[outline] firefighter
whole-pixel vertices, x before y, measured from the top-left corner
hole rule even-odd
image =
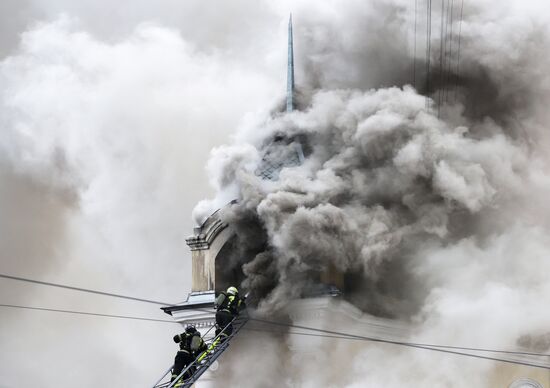
[[[216,301],[216,306],[217,310],[216,315],[216,323],[217,327],[216,332],[217,337],[221,332],[220,340],[224,340],[231,335],[233,328],[231,323],[234,318],[239,315],[240,311],[245,308],[244,298],[240,298],[237,287],[230,286],[226,292],[221,292]]]
[[[199,332],[192,326],[188,326],[183,333],[175,335],[173,338],[174,342],[179,343],[180,349],[175,357],[171,380],[172,381],[186,368],[193,363],[200,353],[207,349],[206,345]],[[192,376],[197,366],[191,366],[177,383],[173,387],[178,387],[186,379]]]

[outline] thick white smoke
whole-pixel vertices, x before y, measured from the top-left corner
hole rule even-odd
[[[203,166],[207,150],[225,140],[246,112],[269,109],[284,89],[285,21],[291,9],[295,19],[297,77],[303,99],[303,113],[269,119],[266,114],[245,116],[235,146],[222,147],[210,164],[219,197],[214,207],[204,203],[198,217],[238,196],[246,210],[228,214],[254,228],[260,215],[279,251],[291,247],[293,253],[278,257],[267,251],[247,265],[250,285],[266,294],[265,309],[280,305],[308,282],[303,269],[370,264],[359,270],[371,280],[354,294],[370,296],[353,301],[367,311],[409,319],[421,328],[413,339],[469,345],[473,342],[513,348],[520,337],[544,350],[546,344],[532,340],[547,332],[548,320],[542,302],[549,296],[544,280],[548,254],[547,192],[550,183],[546,157],[547,53],[547,14],[544,1],[466,2],[462,30],[462,72],[457,103],[443,107],[441,121],[424,111],[421,97],[404,85],[412,81],[413,1],[299,1],[214,3],[163,0],[153,3],[130,1],[5,0],[0,3],[0,255],[3,272],[172,301],[183,296],[189,278],[184,238],[192,225],[188,217],[192,204],[205,195]],[[5,386],[127,386],[152,382],[173,356],[170,325],[91,320],[1,309],[0,379]],[[220,363],[229,378],[222,383],[237,386],[412,386],[485,386],[490,373],[490,364],[381,347],[350,346],[347,342],[321,340],[315,357],[295,361],[287,351],[293,340],[263,334],[261,343],[250,331],[243,345],[231,345],[238,363]],[[157,307],[127,304],[1,281],[3,302],[144,316]],[[303,168],[285,171],[277,184],[261,183],[254,173],[264,140],[276,132],[304,134],[313,151]],[[316,257],[292,233],[303,230],[316,232],[311,241],[340,234],[330,251]],[[408,187],[418,188],[408,177],[413,175],[434,183],[425,191],[411,191],[405,204],[400,193]],[[418,87],[423,83],[423,36],[418,36]],[[250,374],[250,365],[261,360],[262,373]],[[434,33],[433,63],[437,69],[438,43]],[[375,292],[380,282],[394,294]],[[419,10],[419,31],[424,31],[423,10]],[[59,17],[61,11],[78,17]],[[352,252],[338,258],[333,252]],[[403,207],[411,214],[402,220]]]
[[[54,20],[30,25],[0,64],[0,252],[2,273],[176,303],[184,299],[190,287],[190,259],[185,240],[193,226],[190,215],[193,204],[208,193],[204,168],[209,149],[225,139],[247,111],[262,108],[269,102],[274,81],[263,73],[247,69],[247,64],[222,51],[207,53],[177,30],[146,21],[109,40],[90,32],[78,17],[56,16]],[[151,384],[172,360],[175,350],[170,340],[177,325],[15,310],[2,307],[0,323],[0,386],[123,386]],[[118,302],[114,299],[1,280],[2,303],[168,319],[155,305]]]
[[[246,279],[243,284],[259,297],[259,311],[274,312],[315,284],[318,273],[331,268],[355,274],[348,297],[361,309],[373,314],[398,318],[414,326],[413,339],[422,342],[513,348],[522,343],[545,350],[550,315],[544,304],[550,295],[546,274],[550,267],[550,250],[547,197],[549,191],[547,113],[550,80],[546,70],[550,64],[548,16],[539,6],[519,7],[519,3],[486,1],[479,3],[466,2],[462,27],[455,18],[454,32],[461,28],[460,74],[456,68],[457,52],[450,57],[452,73],[439,78],[439,39],[434,38],[432,63],[435,80],[428,91],[420,85],[421,92],[429,93],[430,101],[403,81],[409,77],[408,52],[400,52],[383,77],[376,78],[379,67],[361,69],[357,63],[339,60],[353,58],[355,46],[392,50],[409,39],[411,6],[401,2],[375,2],[371,18],[386,21],[379,35],[361,35],[363,11],[350,2],[345,22],[336,17],[320,28],[314,22],[326,8],[308,13],[296,40],[309,43],[301,48],[310,59],[302,70],[314,74],[302,90],[302,110],[288,114],[273,114],[253,131],[244,127],[235,144],[215,151],[210,162],[221,198],[235,193],[240,201],[225,211],[226,220],[235,224],[243,242],[255,238],[240,224],[251,219],[268,241],[261,252],[242,265]],[[311,386],[389,387],[416,386],[488,387],[494,373],[493,364],[379,346],[363,349],[329,340],[318,346],[312,359],[293,360],[289,351],[278,356],[287,359],[288,385]],[[282,170],[278,181],[263,181],[256,173],[267,142],[274,134],[303,139],[309,151],[303,165]],[[203,201],[195,211],[199,223],[220,201],[211,206]],[[262,131],[266,138],[247,137]],[[342,29],[334,40],[325,38]],[[318,365],[335,365],[321,371]],[[351,84],[337,79],[345,76]],[[322,37],[315,35],[324,28]]]

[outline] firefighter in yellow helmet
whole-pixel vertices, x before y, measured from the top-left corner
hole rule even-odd
[[[216,331],[216,335],[220,335],[220,339],[223,340],[232,334],[233,328],[231,323],[234,318],[239,315],[240,311],[245,308],[244,298],[241,298],[237,288],[231,285],[226,292],[221,292],[216,300],[216,306],[217,310],[216,315],[216,323],[217,327]]]

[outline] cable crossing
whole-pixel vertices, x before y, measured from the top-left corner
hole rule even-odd
[[[432,26],[433,0],[426,0],[426,45],[425,62],[426,84],[425,94],[426,98],[425,105],[426,110],[430,113],[430,95],[433,95],[437,108],[437,117],[441,118],[441,109],[444,103],[449,102],[449,96],[454,88],[454,97],[456,102],[458,91],[458,85],[460,74],[460,61],[464,4],[464,0],[461,0],[460,9],[460,17],[458,21],[458,33],[456,59],[456,66],[454,63],[454,49],[455,31],[454,27],[455,19],[455,4],[454,0],[441,0],[441,4],[436,9],[440,14],[440,20],[435,27],[439,27],[439,56],[438,63],[432,64]],[[417,0],[415,0],[414,6],[415,12],[414,22],[413,81],[414,86],[416,87],[416,59],[417,27]]]
[[[418,343],[371,337],[354,334],[280,322],[259,318],[247,317],[246,321],[253,321],[274,326],[312,331],[318,334],[310,333],[266,330],[255,328],[246,328],[246,330],[257,331],[263,331],[281,334],[311,336],[339,339],[367,341],[377,343],[382,343],[457,355],[475,358],[539,368],[550,370],[550,365],[545,365],[468,353],[463,351],[488,352],[515,355],[542,357],[550,357],[550,354],[520,351],[501,350],[495,349],[432,344]],[[98,313],[27,306],[11,304],[0,304],[0,307],[42,311],[123,319],[180,324],[176,321],[141,317]],[[101,291],[93,290],[53,283],[38,281],[31,279],[0,274],[0,277],[27,282],[79,291],[90,292],[106,296],[150,303],[160,304],[159,302]],[[198,308],[189,310],[213,313],[213,310],[202,309]],[[234,335],[243,327],[239,326],[239,330],[234,330]]]
[[[431,48],[431,16],[432,0],[427,0],[427,12],[426,21],[427,19],[426,26],[426,92],[425,107],[428,112],[430,111],[429,101],[430,87],[430,70]]]
[[[463,20],[464,0],[461,0],[460,14],[459,25],[458,41],[457,60],[457,69],[456,73],[455,90],[455,101],[456,101],[458,93],[458,83],[460,75],[460,65],[461,43],[462,28]]]
[[[310,330],[333,335],[342,335],[354,339],[372,342],[390,344],[403,346],[418,349],[430,350],[437,352],[469,357],[474,358],[513,364],[526,366],[550,370],[550,365],[545,365],[537,364],[514,360],[493,357],[455,351],[438,347],[432,347],[424,345],[407,342],[390,340],[344,333],[328,330],[310,328],[306,326],[287,324],[283,322],[277,322],[254,318],[249,318],[250,321],[256,321],[278,326],[282,326]]]
[[[408,343],[411,344],[433,348],[454,349],[471,351],[497,353],[515,355],[537,356],[540,357],[550,357],[550,354],[518,351],[499,350],[484,348],[478,348],[442,345],[415,343]],[[365,340],[348,334],[342,333],[342,335],[338,335],[320,334],[299,332],[295,332],[280,330],[273,330],[249,327],[242,329],[246,331],[267,332],[276,334],[289,335],[295,335],[328,338],[351,340]]]
[[[414,7],[414,41],[413,62],[413,86],[416,90],[417,89],[416,78],[416,64],[417,60],[416,56],[417,52],[417,22],[418,10],[417,12],[418,4],[418,0],[415,0]]]
[[[443,79],[444,79],[443,71],[444,67],[444,26],[445,4],[445,0],[441,0],[441,12],[440,35],[440,61],[439,65],[440,69],[440,74],[438,96],[438,107],[437,112],[438,118],[440,117],[442,100],[442,93],[444,89]]]
[[[142,317],[117,315],[101,313],[85,312],[73,310],[66,310],[18,305],[6,304],[0,304],[1,307],[24,309],[51,312],[64,313],[95,316],[122,319],[126,319],[148,321],[176,324],[180,324],[172,320],[166,320]],[[550,354],[542,353],[505,350],[499,350],[487,348],[465,347],[457,346],[407,342],[407,344],[415,345],[434,348],[453,349],[484,352],[499,353],[517,355],[522,355],[544,357],[550,357]],[[268,332],[276,334],[310,336],[317,337],[341,339],[354,340],[358,340],[354,334],[344,333],[340,333],[337,335],[321,334],[297,332],[293,332],[281,330],[273,330],[247,327],[243,330],[249,331]],[[287,324],[289,328],[299,328],[311,331],[316,331],[321,330],[317,328],[301,326],[297,327],[291,324]],[[213,310],[197,309],[191,309],[189,310],[212,313]],[[272,324],[280,325],[280,323],[275,321],[263,320]],[[252,321],[257,319],[250,318]],[[385,339],[378,339],[383,341]]]

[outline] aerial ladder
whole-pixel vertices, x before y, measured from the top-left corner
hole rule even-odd
[[[209,368],[221,355],[229,346],[231,342],[249,319],[245,311],[242,315],[237,316],[217,335],[205,340],[208,349],[203,352],[189,365],[171,382],[169,381],[173,365],[169,368],[153,386],[153,388],[171,388],[178,384],[178,388],[190,388]],[[213,325],[203,336],[203,338],[208,338],[212,331],[217,325]],[[225,330],[233,324],[233,330],[231,334],[226,337]],[[183,382],[177,383],[183,378]],[[190,375],[188,378],[182,377]]]

